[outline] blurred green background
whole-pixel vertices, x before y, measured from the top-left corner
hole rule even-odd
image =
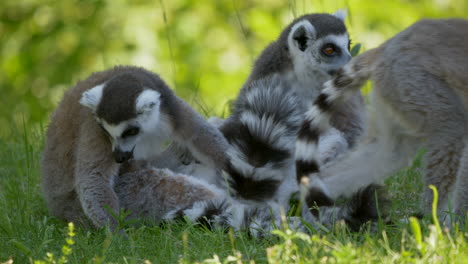
[[[0,137],[8,138],[24,127],[46,127],[49,115],[61,98],[64,91],[94,71],[106,69],[118,64],[132,64],[139,65],[158,73],[178,94],[207,115],[226,115],[228,101],[234,98],[249,73],[253,61],[267,44],[275,39],[283,27],[295,17],[312,12],[333,12],[341,8],[348,8],[348,28],[354,43],[363,43],[363,49],[374,47],[420,18],[435,17],[468,17],[468,0],[410,0],[388,1],[371,0],[325,1],[295,0],[134,0],[1,0],[0,8]]]

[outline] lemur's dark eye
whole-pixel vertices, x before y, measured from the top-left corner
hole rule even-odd
[[[137,127],[131,127],[129,128],[123,132],[121,136],[122,138],[126,138],[137,135],[138,134],[140,129]]]
[[[339,48],[333,44],[329,43],[327,44],[325,44],[322,48],[322,53],[328,56],[333,56],[338,53],[340,52]]]

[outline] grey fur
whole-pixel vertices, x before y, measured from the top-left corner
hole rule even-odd
[[[305,15],[298,19],[285,29],[278,40],[267,47],[255,64],[251,75],[241,90],[231,116],[227,120],[219,122],[221,130],[233,147],[228,151],[229,161],[223,169],[227,172],[225,181],[220,177],[215,175],[209,182],[223,186],[227,182],[227,189],[234,197],[251,206],[277,203],[277,207],[287,211],[290,194],[299,189],[295,175],[295,142],[299,126],[304,118],[302,114],[321,89],[323,82],[331,78],[330,73],[337,70],[349,60],[348,39],[345,26],[341,20],[334,16],[326,14]],[[341,109],[334,117],[339,119],[338,129],[343,129],[337,134],[344,133],[347,141],[344,145],[353,144],[362,131],[362,97],[357,95],[355,100]],[[341,47],[343,53],[335,58],[326,58],[321,52],[321,47],[329,41]],[[334,158],[344,146],[341,142],[337,145],[329,144],[327,148],[327,157],[323,159],[327,161]],[[192,208],[187,209],[188,215],[197,212],[203,214],[205,206],[212,206],[211,202],[203,203],[196,206],[196,210]],[[152,164],[161,163],[186,172],[184,166],[157,160]],[[298,23],[305,26],[292,35],[291,31]],[[168,150],[179,152],[180,148],[174,145]],[[291,42],[290,36],[300,39],[298,43]],[[346,42],[336,43],[335,37]],[[193,170],[189,167],[190,174],[198,174]],[[192,162],[188,164],[197,167],[196,162]],[[186,157],[191,155],[184,155],[182,150],[179,154]],[[312,58],[305,62],[303,58]],[[199,219],[197,214],[193,219]],[[298,53],[303,52],[306,56]]]
[[[368,79],[372,80],[374,85],[371,96],[371,109],[369,115],[369,132],[368,139],[357,146],[356,150],[332,166],[324,168],[322,172],[323,181],[328,190],[328,194],[334,197],[352,192],[361,186],[380,181],[408,164],[420,148],[426,149],[424,179],[423,209],[426,214],[431,212],[432,192],[427,186],[432,183],[439,190],[439,215],[443,218],[448,207],[450,192],[454,193],[452,207],[460,219],[465,219],[468,208],[468,140],[468,21],[461,19],[447,19],[443,20],[422,20],[414,24],[376,48],[368,51],[353,59],[336,78],[341,80],[326,82],[323,95],[332,107],[340,104],[355,93]],[[318,111],[316,118],[322,118],[323,112]]]
[[[294,66],[289,49],[288,42],[288,37],[291,31],[291,29],[298,21],[306,20],[310,22],[314,27],[317,33],[315,37],[318,39],[331,34],[346,34],[347,32],[345,25],[339,18],[329,14],[308,14],[297,18],[283,30],[277,40],[269,44],[263,51],[255,62],[253,69],[247,81],[246,85],[251,82],[265,77],[271,74],[276,73],[284,75],[294,70]]]
[[[336,16],[328,14],[310,14],[298,18],[285,28],[276,41],[272,43],[264,50],[255,63],[251,74],[241,90],[230,116],[222,124],[220,129],[232,145],[233,134],[244,126],[240,118],[253,112],[258,120],[263,119],[262,115],[276,118],[278,123],[284,123],[287,128],[290,124],[285,115],[294,115],[289,117],[296,121],[303,119],[302,113],[307,109],[321,89],[323,83],[331,78],[330,73],[340,69],[350,58],[348,47],[349,41],[345,25],[342,20]],[[335,112],[333,119],[339,121],[336,127],[342,131],[351,146],[361,132],[363,127],[362,116],[362,99],[360,95],[356,95],[356,99]],[[281,186],[269,182],[269,194],[273,195],[277,188],[280,193],[298,189],[297,183],[287,183],[287,191]],[[283,179],[270,179],[277,181],[296,181],[294,169],[281,173]],[[284,91],[279,98],[273,98],[276,94],[267,90],[276,85],[289,91]],[[327,44],[333,46],[337,52],[328,57],[324,52],[324,48]],[[290,148],[284,153],[294,151],[295,138],[289,142]],[[285,107],[289,104],[294,106],[294,111],[285,110],[280,102],[284,102]],[[290,129],[297,134],[299,128],[297,122]],[[235,141],[247,143],[247,134]],[[294,164],[280,164],[281,168],[294,168]],[[260,169],[257,173],[249,174],[252,179],[259,177]],[[232,167],[227,169],[231,177],[240,173],[229,171]],[[260,166],[252,161],[248,161],[254,167]],[[277,128],[265,128],[261,129],[273,131]],[[266,96],[253,96],[264,92]],[[276,82],[265,84],[266,80]],[[282,141],[286,140],[289,136],[285,135]],[[259,178],[267,178],[268,173]],[[246,187],[246,182],[242,181],[242,185]],[[268,152],[260,155],[268,156]],[[261,107],[265,104],[271,107]],[[261,184],[266,188],[268,184]],[[342,149],[340,146],[333,149]]]
[[[174,173],[167,169],[137,169],[137,170],[121,174],[116,178],[114,189],[119,199],[121,208],[130,211],[129,219],[146,219],[153,223],[157,223],[164,219],[164,217],[172,211],[177,211],[193,207],[195,203],[220,199],[225,198],[225,193],[221,189],[192,177]]]
[[[330,72],[336,71],[350,59],[348,48],[349,41],[343,19],[343,13],[333,15],[327,14],[309,14],[296,19],[284,29],[277,40],[273,42],[264,50],[256,61],[251,74],[241,90],[231,116],[226,121],[220,122],[220,128],[225,134],[230,130],[238,128],[240,112],[246,110],[241,107],[246,101],[245,91],[258,86],[258,89],[264,89],[265,85],[253,85],[257,81],[268,78],[275,75],[276,80],[281,79],[282,85],[298,98],[294,100],[294,106],[298,112],[305,112],[321,89],[323,83],[331,78]],[[360,94],[356,94],[354,99],[340,105],[333,114],[333,125],[341,132],[347,143],[338,140],[332,145],[327,139],[326,148],[322,152],[328,156],[323,159],[327,162],[338,155],[337,151],[344,151],[348,148],[352,147],[363,130],[363,108],[364,104]],[[322,44],[332,43],[341,49],[341,54],[330,59],[322,53]],[[302,34],[307,38],[305,50],[299,51],[295,42],[290,39]],[[178,166],[180,172],[196,174],[199,167],[195,162],[188,162],[192,166]],[[186,157],[191,155],[184,155],[182,150],[178,155]],[[181,150],[175,146],[168,150]],[[154,163],[167,163],[157,159]],[[256,104],[270,103],[257,101]],[[344,43],[338,43],[336,39],[344,41]],[[277,113],[281,113],[283,109],[277,109]],[[285,98],[291,95],[284,94]],[[210,182],[216,183],[216,179]],[[297,31],[291,33],[293,29]]]
[[[332,77],[325,69],[321,68],[321,64],[325,64],[318,55],[314,55],[314,61],[309,61],[310,65],[306,65],[310,70],[309,75],[305,76],[300,72],[298,72],[299,62],[295,62],[296,58],[291,53],[291,47],[288,46],[288,37],[293,26],[299,22],[304,20],[309,21],[314,28],[316,33],[315,39],[310,42],[314,42],[328,35],[347,35],[347,31],[343,22],[338,17],[328,14],[310,14],[299,17],[295,20],[283,30],[278,39],[270,44],[261,54],[256,61],[247,82],[243,85],[246,87],[252,82],[268,75],[276,73],[288,78],[288,80],[299,96],[303,99],[299,105],[304,112],[309,106],[322,88],[323,83]],[[332,124],[343,133],[348,142],[349,146],[352,147],[363,131],[363,107],[364,103],[361,94],[356,94],[353,99],[339,106],[334,112],[332,120]],[[347,62],[350,58],[345,59],[333,66],[333,70],[337,70]],[[319,53],[317,47],[312,47],[305,52]]]
[[[114,179],[118,173],[119,167],[112,156],[113,148],[103,129],[99,127],[99,123],[105,122],[112,125],[120,125],[130,122],[141,115],[134,109],[136,96],[146,91],[157,91],[160,96],[157,101],[159,108],[149,117],[158,117],[158,124],[150,134],[144,132],[132,137],[138,143],[133,146],[146,148],[140,158],[145,159],[157,154],[159,150],[147,144],[146,140],[155,141],[164,140],[165,132],[174,140],[191,150],[197,159],[213,167],[222,166],[226,161],[225,151],[228,147],[228,143],[215,127],[210,125],[187,104],[175,95],[157,75],[139,67],[127,66],[118,66],[109,70],[95,73],[66,92],[61,102],[51,117],[51,121],[47,130],[45,147],[41,163],[43,193],[51,214],[62,219],[90,226],[101,227],[108,223],[113,229],[117,223],[105,209],[106,206],[115,213],[119,213],[120,205],[113,189]],[[102,95],[100,98],[86,92],[102,85]],[[132,113],[124,118],[129,120],[119,120],[122,115],[115,115],[113,111],[120,113],[123,108]],[[151,104],[149,108],[158,106]],[[163,142],[157,142],[157,147]],[[120,140],[112,139],[112,142]]]
[[[294,144],[301,120],[301,114],[296,107],[298,99],[293,90],[289,89],[289,84],[282,79],[280,75],[274,74],[251,83],[243,88],[236,102],[235,108],[232,114],[224,123],[221,130],[233,148],[228,153],[230,160],[230,164],[226,169],[229,186],[233,195],[242,199],[259,201],[263,200],[276,199],[283,204],[289,202],[289,195],[297,189],[294,174]]]

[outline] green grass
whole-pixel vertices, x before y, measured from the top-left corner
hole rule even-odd
[[[438,231],[429,218],[409,225],[398,220],[419,210],[419,194],[422,188],[419,172],[421,164],[416,162],[387,181],[388,189],[393,201],[391,212],[392,225],[381,224],[377,232],[350,233],[347,229],[339,225],[327,234],[317,234],[307,235],[286,230],[276,230],[273,235],[264,239],[253,239],[242,233],[233,232],[207,231],[199,227],[184,223],[178,223],[127,229],[126,235],[109,233],[106,229],[91,231],[76,228],[71,237],[66,223],[50,217],[41,196],[39,164],[43,138],[42,133],[29,132],[21,133],[10,142],[0,139],[0,228],[0,263],[8,262],[11,258],[14,263],[108,263],[256,263],[468,263],[468,229],[461,230],[455,229]]]

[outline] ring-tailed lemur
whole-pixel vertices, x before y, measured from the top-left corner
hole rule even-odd
[[[163,218],[169,220],[183,216],[195,222],[207,223],[211,226],[231,227],[237,230],[246,230],[257,236],[259,230],[268,231],[281,224],[281,209],[288,209],[270,197],[259,197],[256,189],[248,189],[250,182],[236,179],[238,174],[248,175],[264,185],[251,185],[252,188],[270,188],[277,183],[281,183],[285,173],[294,177],[294,144],[295,138],[302,120],[295,105],[296,95],[278,75],[272,75],[251,83],[250,87],[243,90],[244,104],[241,109],[249,109],[246,115],[241,116],[239,124],[231,123],[230,134],[226,134],[233,146],[227,152],[230,158],[227,169],[228,190],[212,186],[203,179],[173,174],[167,170],[161,174],[134,162],[126,164],[116,182],[116,192],[121,202],[122,208],[132,211],[131,217],[149,218],[157,222]],[[363,224],[377,219],[377,204],[381,205],[385,202],[382,196],[376,198],[374,191],[381,191],[375,186],[370,186],[364,190],[356,193],[350,201],[342,206],[336,207],[331,203],[316,210],[303,210],[303,218],[312,225],[320,224],[329,226],[336,221],[343,220],[355,231]],[[194,199],[190,189],[196,190],[201,195]],[[240,196],[236,191],[243,188],[244,192]],[[321,197],[320,193],[316,192],[314,198]],[[264,183],[260,177],[265,177]],[[226,186],[220,181],[219,185]]]
[[[287,174],[283,171],[274,176],[259,171],[254,175],[247,173],[240,173],[232,167],[227,170],[231,176],[232,188],[237,191],[239,196],[249,199],[257,199],[277,197],[281,204],[287,203],[290,194],[298,189],[296,179],[301,170],[311,169],[301,162],[305,157],[314,153],[303,144],[316,136],[310,134],[303,134],[286,137],[276,140],[266,139],[263,131],[267,131],[274,136],[286,128],[278,119],[287,117],[296,121],[294,129],[295,133],[299,130],[305,112],[320,91],[324,82],[330,79],[332,75],[351,59],[349,48],[350,43],[347,31],[343,21],[344,17],[340,11],[336,14],[309,14],[298,18],[284,29],[277,41],[270,44],[262,53],[255,63],[253,70],[237,99],[233,109],[233,113],[225,120],[220,128],[230,143],[240,149],[238,156],[245,156],[244,162],[258,168],[258,156],[267,161],[278,157],[282,158],[287,152],[294,151],[291,161],[297,162],[299,171],[295,172],[293,164],[278,164],[282,168],[287,168]],[[333,115],[333,125],[343,133],[351,147],[363,130],[362,116],[364,107],[360,94],[356,94],[354,98],[339,108]],[[285,89],[292,92],[279,95],[287,98],[292,97],[289,101],[283,100],[285,105],[292,109],[285,112],[282,106],[277,103],[278,99],[270,90],[272,85],[279,85],[278,90]],[[249,148],[258,148],[256,157],[248,157],[246,151],[252,151],[240,145],[248,144],[242,140],[253,136],[261,138],[255,142],[249,143]],[[277,76],[272,84],[261,86],[255,82],[272,75]],[[293,146],[297,140],[298,147]]]
[[[269,45],[256,62],[252,73],[238,96],[231,116],[226,120],[221,122],[221,130],[233,147],[228,153],[230,160],[225,169],[229,191],[237,199],[258,203],[277,203],[284,208],[288,207],[291,194],[299,190],[296,178],[295,162],[298,157],[300,162],[304,155],[310,153],[308,149],[298,148],[303,151],[298,154],[295,144],[300,126],[304,118],[303,113],[321,88],[323,82],[331,78],[330,74],[334,73],[350,59],[349,48],[349,39],[341,15],[311,14],[297,19],[283,31],[278,40]],[[351,146],[362,131],[362,101],[360,95],[356,95],[355,100],[342,107],[334,116],[338,128],[342,130]],[[315,198],[325,196],[314,193],[308,196],[310,205],[319,201]],[[216,184],[220,184],[219,179],[208,180]],[[332,201],[328,200],[327,205],[332,205]],[[337,148],[332,145],[330,149]]]
[[[332,74],[345,64],[351,57],[349,50],[350,41],[343,21],[345,16],[344,12],[338,12],[333,15],[327,14],[313,14],[305,15],[295,20],[283,30],[278,39],[270,44],[262,53],[256,61],[253,70],[238,97],[231,116],[227,120],[220,122],[220,128],[226,136],[233,135],[232,128],[240,125],[245,126],[249,109],[243,109],[245,100],[250,100],[251,108],[255,109],[256,105],[269,104],[268,95],[261,97],[254,97],[256,91],[265,88],[251,84],[274,73],[286,85],[284,89],[290,89],[296,94],[296,98],[286,103],[292,103],[295,108],[294,115],[302,115],[307,109],[321,89],[323,83],[331,78]],[[352,147],[363,130],[363,101],[359,93],[354,98],[345,104],[341,105],[339,110],[335,111],[333,118],[333,125],[338,129],[327,138],[322,137],[323,145],[320,150],[323,160],[327,162],[335,158],[337,153],[344,152],[348,147]],[[300,170],[307,169],[301,161],[303,157],[313,153],[307,146],[308,138],[300,137],[298,142],[297,157]],[[271,105],[265,108],[270,116],[278,114],[282,109],[277,110]],[[263,196],[261,189],[267,194],[275,193],[272,189],[263,188],[258,190],[258,198]],[[257,110],[258,120],[264,118]],[[247,97],[245,90],[250,90]],[[198,174],[194,170],[189,173]],[[254,119],[247,122],[256,122]],[[266,100],[264,103],[258,100]],[[240,120],[242,114],[244,120]],[[291,96],[286,94],[280,96]],[[292,115],[293,119],[298,117]],[[305,135],[311,137],[314,135]]]
[[[81,222],[86,225],[90,219],[93,226],[101,227],[109,222],[113,229],[116,225],[116,221],[104,207],[108,206],[114,213],[119,213],[119,202],[113,189],[114,179],[118,172],[120,163],[132,158],[151,160],[159,151],[160,146],[166,138],[170,138],[188,148],[198,160],[212,167],[222,167],[227,161],[225,153],[229,146],[223,135],[214,127],[210,125],[186,103],[175,95],[171,89],[155,74],[138,67],[128,66],[118,66],[109,70],[96,73],[79,83],[65,94],[63,99],[53,114],[46,135],[46,142],[42,162],[42,184],[44,196],[51,214],[68,221]]]
[[[320,173],[328,195],[334,197],[351,193],[357,189],[370,183],[382,180],[408,164],[420,147],[426,150],[425,159],[423,207],[426,214],[431,212],[432,194],[427,185],[432,184],[436,186],[439,192],[439,211],[448,210],[449,195],[452,191],[454,198],[451,208],[460,219],[465,219],[468,209],[468,38],[468,21],[460,19],[447,19],[445,20],[422,20],[414,24],[376,48],[368,51],[355,58],[341,70],[337,74],[335,78],[325,83],[325,87],[316,100],[309,117],[312,130],[319,134],[328,128],[331,116],[336,107],[345,102],[369,79],[373,81],[373,89],[371,95],[371,110],[369,124],[374,140],[360,143],[355,150],[334,165],[326,168]]]
[[[121,168],[120,174],[115,180],[115,191],[119,199],[121,208],[131,212],[129,218],[146,218],[154,222],[184,217],[196,222],[206,223],[208,226],[233,228],[237,230],[246,230],[256,236],[261,234],[281,225],[281,209],[285,207],[270,199],[259,199],[253,203],[243,196],[231,195],[224,189],[214,186],[203,179],[178,174],[166,169],[153,169],[144,162],[132,161],[124,164]],[[295,137],[301,121],[294,103],[295,95],[277,75],[272,75],[252,83],[252,89],[244,89],[244,95],[265,103],[252,105],[246,99],[245,109],[251,109],[250,113],[240,120],[254,119],[256,114],[263,115],[262,121],[253,126],[234,126],[230,133],[239,133],[229,135],[233,147],[227,151],[231,158],[229,162],[234,169],[241,168],[239,172],[254,176],[282,177],[283,173],[294,173],[294,144],[287,144],[295,141],[289,137]],[[330,226],[336,221],[343,220],[355,231],[363,224],[377,219],[377,204],[383,205],[384,201],[381,196],[375,199],[374,191],[379,191],[378,187],[372,186],[357,193],[349,202],[339,207],[329,204],[311,212],[303,211],[303,218],[316,228],[319,224]],[[229,187],[247,183],[243,182],[236,182],[231,173],[228,177],[230,181]],[[255,195],[257,191],[253,190],[251,195]],[[268,112],[277,114],[268,116]],[[267,185],[260,188],[271,187]],[[321,195],[316,192],[316,197]]]
[[[297,105],[299,99],[295,90],[290,87],[291,83],[278,74],[272,74],[250,83],[242,89],[235,104],[233,113],[227,120],[223,122],[222,131],[232,147],[228,153],[230,161],[225,169],[229,192],[238,200],[255,206],[268,205],[276,211],[289,209],[289,200],[293,192],[299,191],[296,181],[296,172],[295,168],[296,158],[295,143],[304,118]],[[355,192],[350,202],[341,207],[334,207],[334,203],[325,194],[310,188],[306,198],[306,208],[324,205],[328,207],[321,207],[319,216],[313,209],[314,217],[309,210],[302,210],[302,215],[309,223],[329,223],[334,216],[335,220],[344,219],[349,223],[357,223],[352,227],[356,230],[363,222],[377,220],[377,204],[384,205],[386,201],[380,187],[371,185],[367,189]],[[328,203],[319,203],[326,198]],[[377,200],[374,191],[379,192]]]

